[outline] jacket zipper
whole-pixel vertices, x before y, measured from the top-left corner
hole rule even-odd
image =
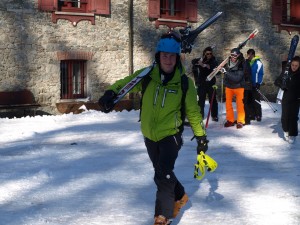
[[[163,109],[165,101],[167,92],[169,90],[165,89],[164,90],[164,94],[161,106]]]
[[[156,105],[157,101],[157,99],[159,92],[160,86],[158,85],[156,89],[156,91],[153,105]]]

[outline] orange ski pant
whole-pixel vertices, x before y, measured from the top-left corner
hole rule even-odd
[[[236,97],[236,101],[237,117],[237,122],[244,124],[245,122],[245,115],[243,99],[244,95],[244,88],[239,88],[233,89],[225,87],[226,103],[226,120],[232,122],[236,121],[235,120],[234,116],[234,112],[232,104],[232,100],[234,96]]]

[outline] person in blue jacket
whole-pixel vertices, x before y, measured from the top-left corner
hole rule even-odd
[[[247,58],[250,64],[251,68],[251,73],[252,93],[252,111],[253,115],[249,115],[249,118],[246,118],[246,123],[248,119],[253,120],[255,119],[260,122],[262,118],[262,112],[260,98],[259,90],[263,80],[264,73],[263,62],[262,64],[261,59],[259,56],[255,56],[255,50],[250,48],[247,52]]]

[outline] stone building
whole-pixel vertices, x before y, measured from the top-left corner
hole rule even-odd
[[[161,34],[172,28],[176,30],[189,25],[194,29],[217,12],[223,11],[221,18],[200,34],[194,46],[192,53],[185,56],[185,64],[188,69],[188,75],[191,75],[190,63],[193,58],[198,57],[206,46],[214,45],[217,58],[220,62],[227,56],[230,49],[235,47],[251,33],[256,27],[259,31],[258,36],[250,42],[241,52],[246,53],[248,48],[254,48],[258,55],[262,56],[265,69],[265,76],[262,92],[271,99],[275,99],[277,90],[273,84],[274,79],[279,75],[281,67],[281,61],[286,57],[291,39],[300,29],[300,2],[295,0],[260,0],[254,1],[236,0],[105,0],[1,0],[0,5],[0,92],[27,89],[32,92],[37,102],[42,105],[41,111],[52,114],[57,114],[71,111],[77,112],[78,107],[84,103],[91,108],[96,107],[95,103],[108,85],[136,70],[151,64],[154,59],[155,46]],[[129,97],[135,99],[135,95]]]

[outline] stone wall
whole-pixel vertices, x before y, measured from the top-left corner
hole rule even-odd
[[[86,52],[93,56],[87,63],[87,94],[92,101],[96,101],[108,85],[130,73],[129,46],[129,34],[128,1],[111,0],[111,17],[96,16],[95,26],[87,21],[81,21],[74,27],[68,20],[59,20],[57,24],[51,22],[51,13],[37,11],[37,0],[1,0],[0,5],[0,91],[9,90],[30,89],[40,104],[44,105],[43,110],[48,113],[57,114],[56,103],[60,102],[60,64],[58,52]],[[226,57],[231,48],[235,47],[251,33],[256,27],[259,31],[258,36],[241,51],[245,54],[248,48],[254,48],[258,55],[262,56],[265,69],[264,85],[262,91],[273,99],[277,91],[273,84],[274,79],[280,72],[281,60],[286,57],[291,38],[295,33],[290,34],[285,31],[278,33],[275,26],[271,22],[271,0],[240,1],[198,0],[199,23],[191,24],[194,29],[219,10],[223,12],[222,17],[211,26],[200,34],[192,53],[185,56],[185,64],[191,77],[190,61],[195,57],[199,57],[206,46],[215,45],[215,54],[219,62]],[[155,47],[161,33],[167,31],[166,27],[155,28],[154,23],[147,19],[148,0],[133,0],[133,71],[149,65],[154,59]],[[299,49],[296,54],[300,54]]]

